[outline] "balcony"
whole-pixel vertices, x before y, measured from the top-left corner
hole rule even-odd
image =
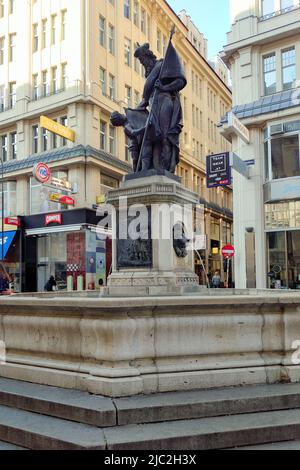
[[[276,11],[270,13],[266,15],[260,17],[259,20],[260,21],[262,22],[280,15],[296,10],[300,8],[300,2],[296,4],[286,8]]]

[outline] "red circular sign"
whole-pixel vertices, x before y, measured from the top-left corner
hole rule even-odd
[[[235,250],[233,246],[228,244],[222,248],[222,256],[226,258],[232,258],[234,256],[235,252]]]
[[[39,163],[35,165],[33,172],[34,177],[40,182],[42,183],[46,183],[50,180],[51,176],[51,171],[49,167],[45,164],[43,163]]]

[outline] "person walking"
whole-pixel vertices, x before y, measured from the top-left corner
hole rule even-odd
[[[57,288],[57,284],[55,279],[53,275],[51,275],[49,279],[45,285],[44,290],[48,292],[59,290]]]
[[[215,288],[220,288],[221,284],[221,278],[220,273],[217,269],[217,272],[216,270],[212,279],[212,287]]]

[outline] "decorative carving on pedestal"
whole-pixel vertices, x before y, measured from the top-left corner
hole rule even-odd
[[[117,239],[117,269],[124,268],[130,268],[135,267],[137,268],[152,267],[152,249],[151,226],[151,209],[148,208],[148,222],[146,230],[140,227],[140,237],[135,240],[131,239],[128,233],[128,228],[131,222],[135,220],[135,217],[126,216],[122,222],[127,227],[118,226]],[[120,233],[127,234],[127,238],[125,239],[120,238]]]

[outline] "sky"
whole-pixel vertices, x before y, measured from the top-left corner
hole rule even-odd
[[[208,58],[211,58],[223,49],[223,46],[227,43],[226,34],[230,29],[229,0],[166,0],[177,14],[180,10],[185,9],[194,23],[205,36],[208,40]]]

